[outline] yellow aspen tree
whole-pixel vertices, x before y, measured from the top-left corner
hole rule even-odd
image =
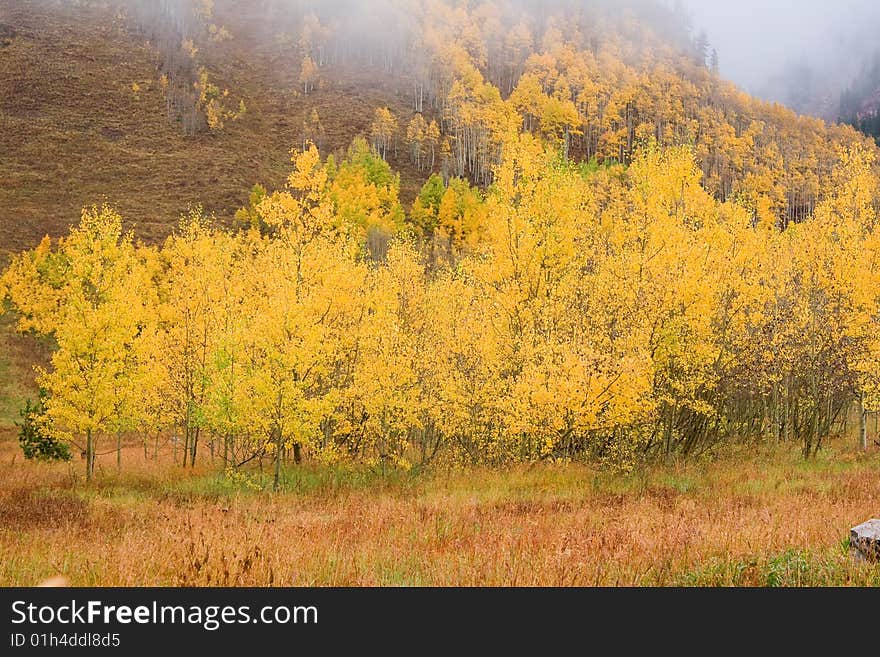
[[[328,414],[327,386],[322,381],[326,369],[331,367],[334,341],[328,335],[329,328],[341,315],[336,311],[339,298],[324,286],[325,279],[357,281],[356,277],[332,274],[352,260],[357,252],[357,243],[338,228],[328,187],[328,174],[313,144],[307,151],[293,153],[294,169],[288,179],[287,190],[269,195],[259,207],[268,224],[277,230],[277,236],[266,245],[259,268],[268,272],[260,298],[264,301],[255,319],[254,333],[257,337],[250,374],[255,405],[275,455],[274,489],[280,487],[283,451],[292,448],[295,461],[300,461],[302,447],[313,444],[319,435],[322,418]]]
[[[417,350],[416,333],[425,326],[416,323],[424,318],[419,312],[421,284],[424,280],[424,271],[411,248],[396,246],[390,250],[387,261],[371,276],[366,301],[369,312],[361,328],[360,353],[352,384],[363,419],[360,428],[370,451],[374,453],[383,472],[388,464],[408,468],[407,450],[412,433],[424,428],[422,421],[422,398],[419,374],[416,364],[421,358]]]
[[[388,147],[393,147],[396,153],[396,135],[398,127],[397,119],[387,107],[381,107],[376,109],[374,116],[374,120],[370,128],[370,132],[373,147],[376,151],[383,159],[387,159]]]
[[[320,77],[320,70],[317,65],[311,57],[307,55],[302,59],[299,76],[299,81],[302,86],[304,95],[307,95],[315,89]]]
[[[51,333],[57,345],[48,370],[38,369],[37,383],[48,391],[45,407],[46,419],[53,432],[81,448],[86,464],[86,478],[91,479],[94,473],[97,440],[111,429],[127,424],[122,417],[132,411],[132,384],[137,366],[135,347],[146,315],[150,281],[131,234],[123,234],[121,217],[108,207],[84,209],[80,224],[61,240],[53,256],[44,246],[33,258],[22,258],[6,277],[11,300],[24,314],[23,328],[28,326]],[[34,286],[38,305],[17,294],[25,289],[14,279],[22,274],[27,277],[27,287]],[[26,318],[38,308],[47,311],[49,318],[35,324]],[[48,286],[52,290],[40,294],[41,286]]]
[[[453,256],[453,245],[456,239],[460,238],[462,230],[461,221],[458,205],[458,198],[454,187],[450,185],[443,194],[438,210],[438,228],[440,232],[446,239],[447,256],[451,262]]]
[[[160,294],[160,319],[158,341],[161,346],[161,358],[164,374],[160,388],[165,396],[176,428],[183,436],[183,465],[194,466],[205,427],[204,409],[211,383],[211,360],[216,348],[220,323],[218,315],[226,278],[235,275],[232,258],[235,252],[233,236],[213,228],[198,207],[183,218],[177,232],[168,238],[161,252],[164,265]]]
[[[427,125],[421,114],[415,114],[407,125],[405,141],[410,146],[410,157],[412,162],[421,170],[422,166],[422,160],[425,154],[424,150],[427,137],[426,133],[427,129]]]

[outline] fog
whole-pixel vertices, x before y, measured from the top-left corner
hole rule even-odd
[[[541,26],[556,6],[587,16],[590,8],[601,7],[607,15],[622,17],[628,9],[637,9],[640,18],[651,23],[659,34],[677,41],[674,20],[681,18],[682,11],[689,16],[692,36],[704,31],[711,46],[717,51],[721,74],[756,96],[786,104],[797,111],[836,120],[841,94],[880,48],[880,0],[491,0],[508,20],[496,31],[502,38],[521,15],[528,15]],[[298,33],[302,15],[311,10],[325,23],[334,24],[337,34],[346,33],[346,42],[351,48],[366,40],[391,46],[422,20],[404,9],[408,3],[391,0],[265,0],[259,4],[269,40],[282,31]],[[178,32],[185,33],[188,0],[125,0],[144,14],[164,15],[177,21]],[[216,4],[236,7],[231,0]],[[80,0],[66,0],[75,7]],[[443,0],[452,5],[457,0]]]
[[[880,3],[876,0],[682,0],[692,17],[694,32],[705,31],[711,44],[718,52],[721,73],[755,95],[791,105],[799,111],[834,118],[840,93],[880,47]]]

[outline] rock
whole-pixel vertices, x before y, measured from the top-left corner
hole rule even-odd
[[[871,519],[851,529],[851,546],[858,552],[857,556],[873,561],[880,559],[880,519]]]

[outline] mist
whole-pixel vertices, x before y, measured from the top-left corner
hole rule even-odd
[[[731,0],[683,0],[692,17],[694,33],[705,30],[710,43],[718,52],[721,75],[733,81],[752,94],[768,100],[781,102],[800,112],[835,120],[840,95],[879,47],[880,5],[876,0]]]
[[[712,48],[717,51],[720,74],[756,97],[785,104],[796,111],[835,121],[839,117],[840,97],[880,49],[877,29],[880,24],[880,0],[544,0],[494,0],[493,6],[500,7],[497,16],[486,14],[483,27],[489,48],[497,46],[521,19],[526,18],[538,34],[546,28],[545,19],[556,8],[588,25],[624,17],[631,10],[666,41],[686,46],[686,36],[679,33],[681,14],[688,15],[692,38],[704,31]],[[404,49],[422,19],[394,0],[270,0],[258,3],[259,11],[242,9],[235,29],[243,29],[243,22],[250,21],[250,28],[261,32],[263,41],[274,41],[280,34],[299,35],[303,15],[314,12],[323,25],[330,26],[348,53],[369,50],[371,60],[376,50]],[[181,37],[187,34],[188,1],[182,0],[122,0],[139,11],[143,22],[170,21],[175,28],[167,48],[175,50]],[[76,7],[77,0],[63,0]],[[512,83],[501,91],[510,93]]]

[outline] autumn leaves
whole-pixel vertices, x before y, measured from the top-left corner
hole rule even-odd
[[[255,199],[248,227],[235,233],[213,227],[196,211],[161,248],[138,245],[110,208],[88,210],[67,237],[16,257],[2,279],[2,293],[20,317],[20,328],[54,337],[51,369],[37,373],[47,393],[42,426],[85,449],[90,474],[97,439],[123,433],[175,432],[184,439],[184,464],[193,464],[206,444],[232,468],[262,453],[282,467],[282,454],[328,462],[353,458],[384,467],[405,467],[434,460],[498,464],[516,460],[594,457],[625,466],[646,453],[699,451],[726,439],[798,440],[809,453],[834,429],[857,396],[875,406],[880,356],[877,245],[871,153],[857,148],[841,153],[832,193],[811,220],[783,231],[757,223],[749,211],[732,203],[719,203],[703,189],[691,150],[647,148],[626,168],[617,165],[585,173],[527,134],[508,143],[487,196],[434,181],[415,204],[425,214],[437,198],[439,217],[421,227],[388,215],[399,212],[395,179],[376,156],[355,147],[341,164],[322,161],[315,147],[296,153],[287,188]],[[389,239],[382,254],[369,253],[368,234],[372,225],[383,225]],[[465,221],[454,224],[456,200],[476,193],[461,211]],[[436,250],[445,239],[456,239],[454,249]]]

